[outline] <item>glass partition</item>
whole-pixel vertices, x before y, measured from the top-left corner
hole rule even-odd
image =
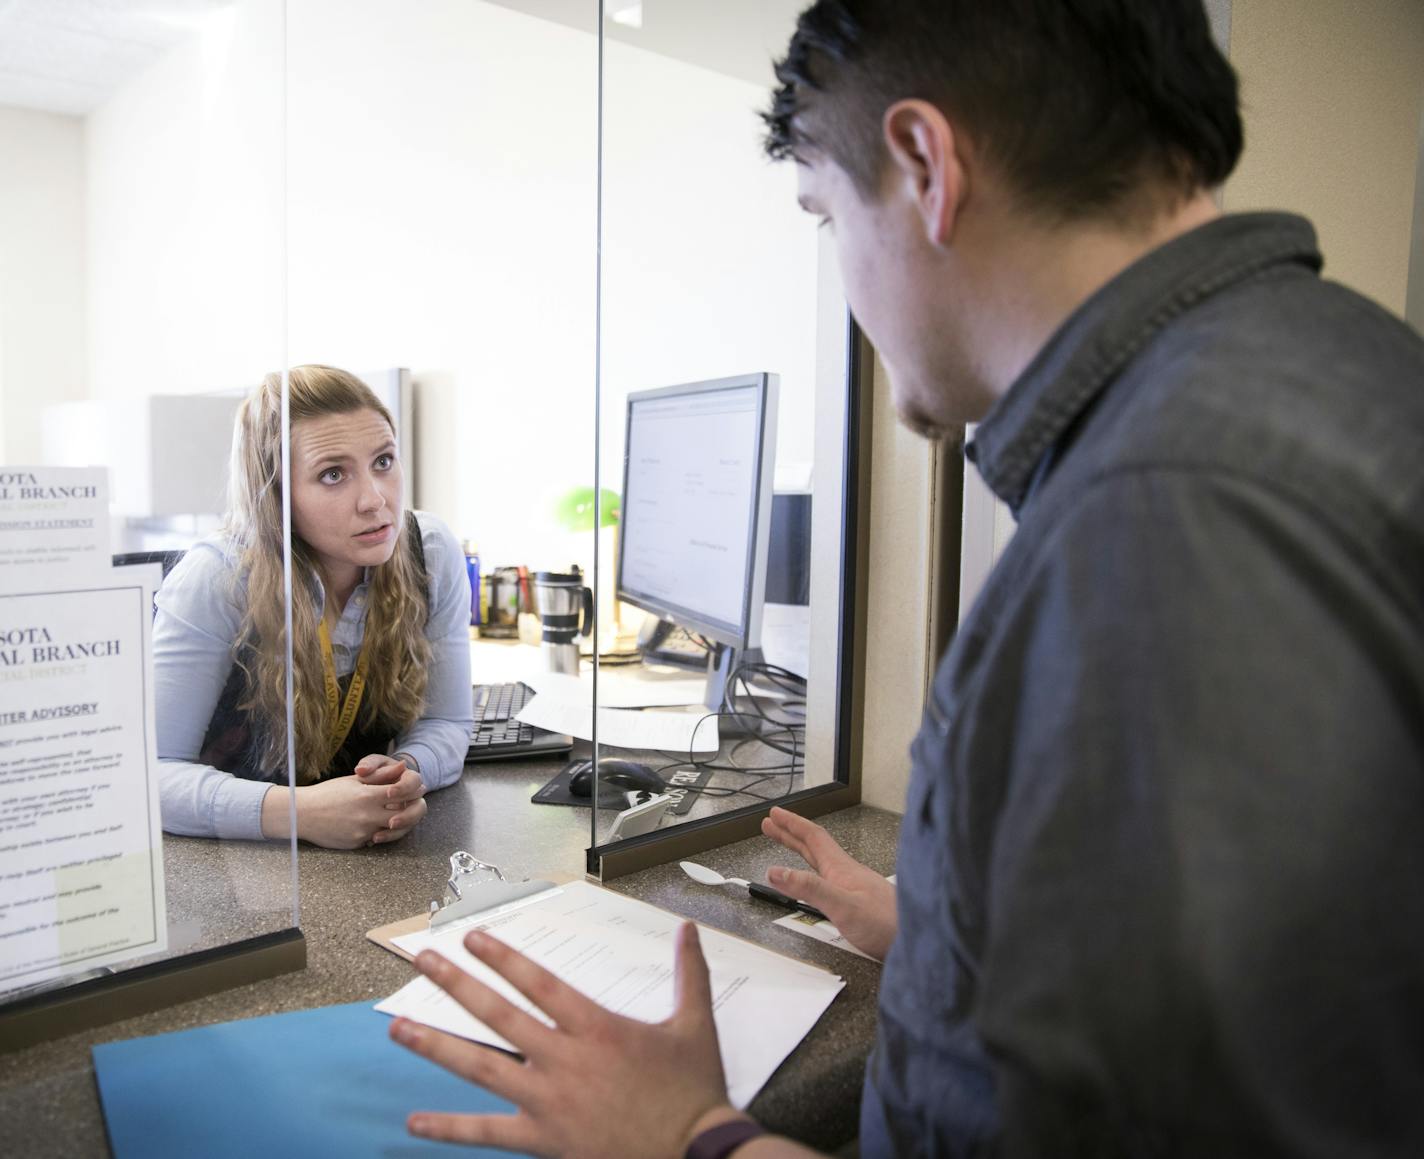
[[[850,704],[856,545],[856,346],[825,240],[795,205],[795,172],[762,158],[758,115],[798,4],[767,4],[751,29],[706,4],[661,5],[640,28],[627,9],[517,1],[414,6],[391,0],[195,2],[164,7],[115,3],[98,37],[78,5],[50,4],[25,32],[55,75],[28,89],[0,71],[0,133],[10,165],[0,193],[0,509],[6,735],[0,735],[0,922],[27,924],[40,911],[52,960],[31,949],[0,988],[0,1010],[104,977],[291,934],[299,924],[294,817],[268,817],[251,788],[226,789],[235,761],[294,791],[311,778],[300,755],[285,768],[222,727],[248,694],[234,678],[285,633],[303,642],[292,688],[319,659],[286,592],[312,583],[311,558],[275,571],[235,552],[233,529],[285,522],[282,465],[229,480],[226,469],[240,402],[272,371],[315,363],[358,375],[393,418],[402,512],[414,511],[429,586],[467,656],[477,725],[459,784],[428,795],[429,821],[407,844],[426,865],[462,847],[521,876],[580,869],[549,863],[549,849],[636,843],[792,798],[854,791]],[[102,923],[87,899],[149,923],[144,938]],[[300,420],[282,410],[281,457],[301,465]],[[69,843],[64,859],[35,860],[36,836]],[[316,848],[301,863],[340,874],[340,856]],[[256,617],[245,594],[260,572],[267,587]],[[493,797],[518,807],[492,826]],[[341,640],[333,636],[334,672],[345,681]],[[295,555],[313,546],[282,524]]]
[[[593,844],[601,850],[647,843],[693,822],[763,813],[770,803],[815,796],[852,783],[848,703],[853,615],[855,400],[851,387],[856,343],[827,241],[797,205],[795,166],[770,162],[762,152],[760,112],[770,104],[773,57],[784,51],[802,3],[757,5],[757,14],[697,3],[605,7],[602,48],[599,483],[620,506],[616,539],[599,559],[599,604],[613,611],[612,632],[599,653],[599,803]]]
[[[399,382],[405,505],[419,513],[433,586],[453,549],[476,586],[469,603],[468,669],[477,721],[462,778],[427,794],[428,816],[402,845],[442,864],[458,848],[499,867],[513,878],[578,872],[589,817],[588,798],[569,791],[571,759],[587,755],[586,727],[593,699],[578,677],[593,652],[591,589],[598,524],[608,544],[613,510],[596,502],[594,487],[597,152],[597,4],[411,4],[398,0],[301,0],[288,8],[290,363],[321,363]],[[518,719],[524,705],[545,728]]]
[[[285,362],[283,2],[248,0],[244,3],[19,5],[0,13],[0,39],[23,47],[27,67],[0,65],[0,363],[0,677],[5,691],[0,736],[0,1016],[194,961],[295,938],[298,915],[292,842],[262,842],[254,817],[216,808],[202,771],[214,700],[188,666],[207,645],[202,624],[221,615],[226,589],[191,585],[155,623],[153,600],[162,581],[220,549],[234,414],[245,390]],[[212,658],[219,685],[231,663],[225,642]]]
[[[621,7],[514,0],[411,6],[391,0],[302,0],[289,6],[289,361],[397,375],[410,402],[402,448],[409,503],[447,527],[479,581],[471,612],[470,672],[477,719],[463,782],[478,797],[518,784],[524,796],[517,820],[496,835],[482,829],[476,806],[466,850],[494,863],[523,833],[580,831],[597,846],[630,790],[623,785],[610,803],[595,754],[645,766],[675,792],[680,811],[657,818],[667,828],[790,793],[846,784],[849,747],[838,729],[846,693],[847,529],[852,497],[850,327],[826,241],[795,205],[795,173],[762,159],[757,111],[767,101],[771,56],[790,35],[796,4],[767,5],[754,32],[706,4],[659,4],[640,31]],[[709,692],[705,621],[648,615],[658,593],[617,598],[619,553],[689,568],[685,554],[639,540],[623,465],[629,400],[690,383],[749,376],[760,382],[756,488],[744,492],[753,546],[721,600],[735,602],[739,648],[723,657],[719,692]],[[632,722],[667,732],[649,747],[622,733]],[[577,871],[577,865],[514,864],[513,872]],[[705,707],[731,689],[735,711],[719,717]],[[445,791],[429,795],[431,815],[449,810]]]

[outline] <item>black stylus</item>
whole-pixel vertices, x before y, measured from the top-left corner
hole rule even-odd
[[[823,912],[811,905],[783,893],[768,885],[752,882],[748,882],[748,891],[753,896],[791,910],[802,912],[821,920],[829,920]]]

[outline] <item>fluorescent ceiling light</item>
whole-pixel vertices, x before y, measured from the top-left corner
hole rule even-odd
[[[621,25],[637,29],[641,29],[643,22],[643,7],[642,0],[634,0],[630,2],[623,1],[613,3],[610,7],[609,16],[612,21]]]

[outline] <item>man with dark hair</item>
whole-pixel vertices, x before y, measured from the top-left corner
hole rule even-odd
[[[803,206],[834,229],[849,304],[886,364],[900,416],[932,437],[981,421],[967,453],[1020,526],[940,667],[916,741],[895,889],[847,857],[818,826],[777,809],[763,829],[808,860],[813,872],[773,871],[773,882],[823,908],[856,944],[885,957],[878,1040],[866,1076],[860,1148],[865,1155],[1424,1155],[1424,343],[1385,311],[1318,277],[1321,261],[1309,223],[1283,214],[1221,217],[1210,193],[1232,169],[1242,144],[1233,73],[1212,43],[1199,0],[819,0],[800,19],[768,118],[770,153],[797,162]],[[396,1038],[519,1104],[516,1117],[412,1116],[416,1133],[548,1153],[755,1156],[797,1153],[725,1105],[704,966],[690,926],[680,942],[678,1012],[650,1027],[602,1011],[488,936],[468,945],[555,1019],[545,1028],[438,958],[419,965],[527,1055],[524,1063],[398,1021]],[[661,1076],[657,1099],[609,1115],[632,1069]]]
[[[1023,207],[1053,222],[1084,220],[1123,210],[1140,215],[1162,208],[1142,195],[1153,187],[1182,197],[1223,184],[1240,156],[1242,137],[1234,72],[1214,46],[1199,0],[1158,0],[1150,14],[1130,0],[1085,4],[1040,0],[951,0],[938,4],[901,0],[818,3],[803,14],[786,57],[775,69],[780,84],[767,115],[767,152],[775,159],[803,159],[812,151],[836,163],[866,200],[877,193],[889,162],[881,115],[901,98],[919,97],[951,115]]]

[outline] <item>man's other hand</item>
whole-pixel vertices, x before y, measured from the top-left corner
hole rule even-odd
[[[781,891],[820,908],[855,947],[882,962],[897,932],[897,906],[894,886],[888,880],[850,857],[821,826],[787,810],[774,807],[762,823],[763,834],[804,858],[812,872],[775,867],[768,871],[768,880]]]

